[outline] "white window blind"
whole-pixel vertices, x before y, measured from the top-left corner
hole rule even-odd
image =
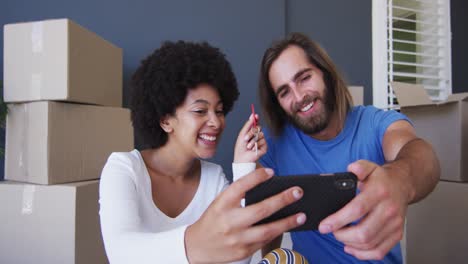
[[[380,45],[380,47],[373,47],[374,77],[374,105],[383,108],[397,108],[398,104],[389,83],[393,81],[423,84],[431,98],[436,101],[445,99],[451,92],[451,41],[449,0],[378,0],[373,3],[373,45]]]

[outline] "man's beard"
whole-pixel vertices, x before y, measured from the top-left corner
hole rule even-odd
[[[334,109],[329,93],[325,89],[325,94],[323,98],[320,98],[314,101],[317,103],[322,102],[323,106],[320,112],[313,116],[309,118],[305,119],[300,117],[297,113],[298,109],[307,103],[301,103],[301,105],[293,108],[295,114],[287,114],[289,121],[295,126],[304,132],[304,133],[309,135],[318,133],[322,131],[327,127],[329,123],[331,118],[331,114]],[[306,96],[302,102],[312,102],[311,98]]]

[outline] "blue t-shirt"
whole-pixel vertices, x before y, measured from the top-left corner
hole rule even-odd
[[[280,136],[272,137],[267,129],[265,135],[268,145],[268,152],[259,160],[263,166],[274,169],[276,175],[280,176],[299,174],[345,172],[349,164],[361,159],[368,160],[380,165],[386,163],[382,147],[382,142],[384,134],[389,125],[398,120],[405,120],[409,121],[407,117],[395,111],[384,111],[372,106],[358,106],[351,109],[347,116],[343,130],[333,139],[326,141],[317,140],[305,134],[291,124],[287,124]],[[362,263],[364,262],[344,252],[344,245],[331,234],[322,235],[317,231],[304,231],[300,232],[292,232],[293,249],[304,255],[312,263]],[[402,263],[400,244],[397,244],[382,261],[369,261],[366,263]]]

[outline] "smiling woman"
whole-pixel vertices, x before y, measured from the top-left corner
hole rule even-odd
[[[235,77],[228,62],[220,51],[206,43],[193,43],[180,41],[165,43],[144,60],[133,76],[132,81],[131,114],[133,126],[143,137],[145,149],[122,153],[113,153],[109,158],[102,172],[100,187],[100,215],[103,237],[107,255],[111,263],[184,263],[209,260],[216,262],[233,261],[248,257],[256,248],[247,243],[229,244],[229,234],[238,238],[238,232],[250,227],[256,220],[221,236],[226,222],[217,222],[220,218],[216,213],[229,214],[227,210],[209,208],[216,198],[229,185],[220,165],[201,160],[213,157],[225,125],[225,115],[230,112],[239,94]],[[254,118],[249,118],[240,133],[235,152],[235,161],[254,162],[266,152],[266,144],[262,134],[255,140],[250,133]],[[218,197],[219,203],[239,209],[241,197],[235,202],[228,202]],[[259,147],[257,157],[252,150],[254,140]],[[208,243],[193,242],[214,236]],[[239,190],[234,195],[242,195],[245,191]],[[237,248],[249,246],[249,251]],[[257,242],[257,250],[262,244]],[[257,239],[265,240],[264,236]]]
[[[214,87],[207,84],[199,84],[196,88],[189,90],[182,105],[176,109],[176,113],[171,116],[164,117],[161,122],[162,129],[167,133],[169,137],[179,150],[177,159],[190,158],[194,156],[202,158],[211,158],[215,153],[217,144],[225,126],[225,121],[223,107],[223,103]]]
[[[230,112],[239,95],[236,80],[229,63],[218,49],[210,46],[206,43],[197,44],[179,41],[175,43],[166,43],[143,61],[141,67],[134,73],[131,98],[132,118],[134,127],[142,134],[144,148],[156,148],[165,144],[169,136],[160,125],[161,119],[174,115],[178,106],[182,105],[189,91],[203,84],[211,86],[218,95],[222,103],[222,111],[224,115]]]

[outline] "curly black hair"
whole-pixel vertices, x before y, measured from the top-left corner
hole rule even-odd
[[[182,41],[173,42],[167,41],[141,62],[140,66],[132,76],[130,106],[133,126],[142,137],[143,143],[143,148],[158,148],[166,144],[168,138],[167,134],[160,126],[161,119],[169,115],[174,115],[177,107],[183,104],[189,89],[193,89],[202,84],[208,84],[214,87],[219,94],[223,104],[223,111],[225,115],[230,112],[239,95],[236,79],[229,63],[221,51],[205,42],[197,43]]]

